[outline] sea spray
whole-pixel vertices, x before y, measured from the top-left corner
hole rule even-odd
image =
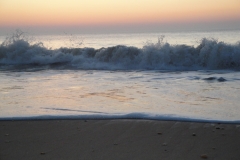
[[[47,66],[51,68],[56,68],[77,69],[112,70],[187,70],[212,69],[216,70],[229,69],[238,70],[240,66],[240,43],[230,44],[213,39],[203,38],[196,47],[194,46],[182,44],[175,45],[163,41],[163,37],[160,37],[157,43],[148,43],[141,48],[130,46],[119,45],[97,49],[93,48],[86,48],[65,47],[63,46],[57,49],[50,49],[44,46],[42,42],[32,44],[22,32],[18,32],[5,40],[0,47],[0,66],[6,69],[9,67],[11,68],[18,67],[23,65],[27,68],[39,66]]]

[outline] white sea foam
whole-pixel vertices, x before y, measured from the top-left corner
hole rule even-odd
[[[240,43],[230,44],[212,39],[203,38],[196,47],[182,44],[175,45],[165,42],[160,38],[157,43],[149,43],[141,48],[120,45],[104,48],[97,49],[91,48],[66,48],[61,47],[58,49],[49,49],[44,47],[42,43],[38,43],[32,44],[24,38],[20,36],[15,36],[5,40],[0,47],[0,65],[5,67],[10,65],[12,67],[21,65],[38,66],[60,67],[62,69],[66,68],[79,69],[84,69],[127,70],[131,70],[135,69],[140,70],[187,70],[210,69],[233,69],[235,70],[240,68]]]

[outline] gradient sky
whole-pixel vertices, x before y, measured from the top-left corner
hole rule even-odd
[[[185,30],[228,29],[240,29],[240,0],[0,0],[0,33],[8,32],[12,29],[22,29],[39,32],[66,32],[70,31],[75,32],[130,32],[132,31],[138,32],[145,32],[166,30]]]

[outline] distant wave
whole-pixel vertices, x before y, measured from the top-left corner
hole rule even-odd
[[[98,49],[90,48],[61,48],[52,50],[45,47],[40,43],[32,44],[20,36],[14,36],[6,39],[0,46],[0,68],[18,68],[23,66],[27,68],[40,66],[41,67],[67,69],[72,69],[121,70],[185,70],[208,69],[218,70],[221,69],[240,69],[240,42],[234,44],[228,44],[224,42],[219,42],[214,39],[209,39],[203,38],[197,47],[185,45],[174,45],[164,42],[160,39],[156,44],[151,43],[146,45],[141,48],[124,46],[120,45],[111,47]]]

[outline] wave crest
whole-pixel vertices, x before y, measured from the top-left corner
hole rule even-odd
[[[147,70],[151,69],[162,70],[185,70],[208,69],[240,69],[240,44],[239,42],[233,45],[218,41],[214,39],[209,39],[203,38],[197,47],[186,45],[173,45],[163,41],[163,37],[160,38],[156,44],[151,43],[146,45],[141,48],[122,46],[121,45],[105,48],[98,49],[90,48],[61,48],[52,50],[45,47],[40,43],[31,44],[20,34],[15,34],[14,36],[6,39],[0,46],[0,66],[17,66],[26,65],[30,68],[32,65],[47,66],[51,66],[57,63],[62,69],[66,68],[81,69],[101,69],[112,70],[119,69],[123,70],[134,69]]]

